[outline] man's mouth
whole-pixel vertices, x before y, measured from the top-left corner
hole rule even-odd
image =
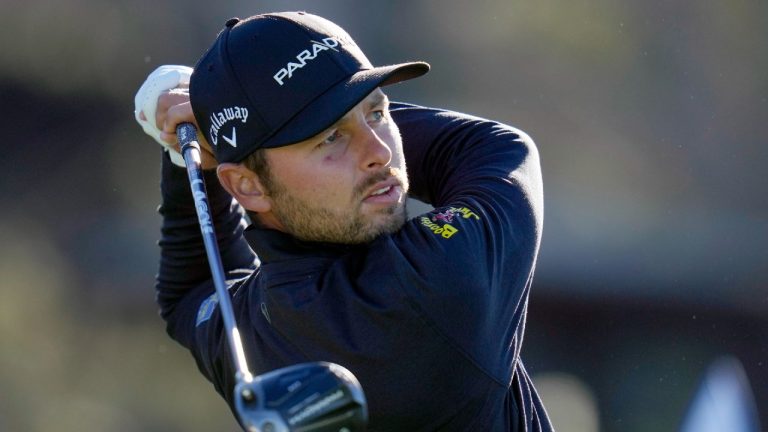
[[[356,195],[362,198],[362,202],[373,205],[384,205],[388,206],[399,203],[404,200],[404,185],[399,178],[397,170],[390,168],[388,172],[384,171],[371,176],[359,186]]]
[[[376,184],[364,195],[363,202],[373,205],[386,205],[388,206],[400,202],[402,198],[402,187],[396,177],[391,177],[383,181]]]
[[[373,196],[382,195],[386,193],[391,190],[393,186],[387,186],[376,190],[371,193],[370,196]]]

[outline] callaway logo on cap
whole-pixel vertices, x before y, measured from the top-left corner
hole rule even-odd
[[[307,139],[321,132],[334,123],[376,88],[420,76],[429,71],[429,64],[414,62],[374,68],[348,34],[335,24],[323,18],[301,12],[286,12],[253,16],[245,20],[230,19],[213,44],[196,65],[190,81],[190,96],[193,110],[201,131],[212,145],[218,162],[239,162],[256,149],[280,147]]]
[[[229,107],[213,113],[210,116],[211,126],[208,131],[211,144],[218,145],[218,138],[220,129],[229,122],[233,120],[238,120],[245,124],[247,122],[248,114],[247,108],[243,107]],[[222,138],[233,147],[237,147],[236,130],[235,126],[233,126],[230,138],[222,134]]]

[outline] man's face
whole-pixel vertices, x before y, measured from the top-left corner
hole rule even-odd
[[[269,177],[262,181],[272,201],[272,213],[285,232],[304,240],[351,244],[368,242],[380,235],[397,231],[406,222],[405,203],[408,184],[400,134],[388,111],[388,100],[382,91],[377,88],[329,129],[315,137],[292,145],[266,150],[266,156],[269,166]]]

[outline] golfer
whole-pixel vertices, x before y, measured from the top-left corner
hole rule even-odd
[[[168,149],[162,167],[161,259],[157,282],[157,299],[170,336],[192,352],[199,368],[231,406],[234,374],[187,177],[175,146],[175,125],[189,120],[198,126],[209,198],[230,293],[249,365],[256,374],[307,361],[328,361],[345,366],[360,380],[368,401],[369,431],[551,431],[551,424],[520,357],[528,302],[542,232],[543,204],[539,155],[530,137],[511,126],[459,113],[390,101],[385,92],[388,85],[422,76],[430,67],[421,61],[374,68],[345,30],[323,18],[297,11],[230,20],[193,69],[170,66],[158,68],[137,93],[137,120]],[[428,213],[408,215],[406,206],[407,195],[434,206]]]

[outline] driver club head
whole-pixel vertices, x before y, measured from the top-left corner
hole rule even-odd
[[[235,405],[242,425],[247,432],[357,432],[364,431],[367,423],[367,406],[361,385],[351,372],[345,368],[334,363],[320,362],[311,362],[286,367],[257,376],[250,382],[241,381],[235,388]]]

